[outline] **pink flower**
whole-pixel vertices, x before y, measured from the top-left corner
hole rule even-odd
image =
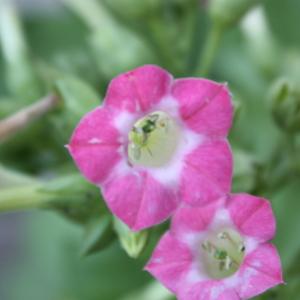
[[[147,270],[173,292],[177,294],[179,300],[224,300],[247,299],[259,294],[272,287],[283,282],[282,277],[280,259],[275,247],[268,241],[275,235],[275,221],[270,204],[267,200],[245,194],[237,194],[221,198],[217,203],[195,208],[186,206],[179,208],[173,218],[170,230],[163,236],[154,252],[152,257],[145,270]]]
[[[134,230],[139,230],[162,222],[173,213],[181,201],[194,205],[201,205],[229,192],[232,174],[232,155],[226,138],[232,122],[232,107],[230,95],[226,85],[204,79],[190,78],[174,80],[170,74],[157,66],[147,65],[120,75],[111,81],[103,105],[97,108],[83,117],[73,134],[68,148],[79,169],[88,180],[101,187],[104,198],[113,213]]]

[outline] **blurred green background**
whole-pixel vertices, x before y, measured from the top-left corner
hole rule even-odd
[[[204,76],[220,82],[228,82],[236,107],[235,120],[230,137],[235,161],[233,188],[234,192],[248,192],[266,197],[271,200],[277,219],[277,234],[274,241],[281,254],[286,284],[269,291],[255,299],[300,299],[300,142],[298,133],[300,129],[300,34],[299,30],[300,0],[249,1],[245,0],[65,0],[0,0],[0,120],[50,94],[59,97],[62,101],[46,114],[7,138],[0,141],[0,209],[3,213],[0,217],[0,300],[166,300],[176,299],[161,287],[142,269],[159,237],[168,224],[164,224],[138,236],[128,233],[128,240],[122,241],[122,235],[108,213],[97,190],[81,178],[65,148],[73,128],[83,114],[100,104],[108,83],[113,76],[143,64],[154,63],[168,69],[175,77],[192,76]]]

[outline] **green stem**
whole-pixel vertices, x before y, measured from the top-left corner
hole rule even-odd
[[[20,210],[36,208],[40,208],[44,206],[49,198],[48,194],[39,192],[40,184],[35,184],[33,185],[19,186],[15,187],[5,188],[0,190],[0,212],[16,211]]]
[[[206,40],[205,45],[196,70],[196,74],[199,75],[203,76],[207,76],[211,68],[214,59],[220,44],[221,39],[224,31],[222,26],[218,23],[214,23],[211,28]]]
[[[29,176],[10,169],[6,168],[0,164],[0,189],[8,188],[9,187],[14,186],[18,186],[23,185],[23,186],[31,184],[37,183],[37,180],[32,177]]]
[[[37,74],[31,59],[23,29],[22,22],[15,4],[14,1],[6,0],[0,0],[0,45],[3,55],[3,59],[6,68],[5,77],[7,82],[7,86],[11,93],[18,98],[23,99],[19,102],[26,103],[30,103],[35,98],[41,96],[43,86]]]

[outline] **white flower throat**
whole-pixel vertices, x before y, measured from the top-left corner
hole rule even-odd
[[[200,252],[200,258],[203,263],[207,273],[210,277],[216,279],[220,279],[228,277],[232,275],[237,272],[240,266],[243,261],[245,252],[245,246],[243,240],[237,231],[228,228],[221,231],[215,232],[210,233],[207,237],[202,243]]]
[[[171,116],[164,112],[160,111],[155,111],[140,119],[135,123],[128,135],[129,140],[128,149],[128,160],[134,165],[149,167],[160,167],[168,163],[173,156],[177,148],[179,141],[181,132],[179,126]]]

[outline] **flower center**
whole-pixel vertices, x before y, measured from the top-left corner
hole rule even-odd
[[[166,113],[161,111],[157,111],[149,114],[136,122],[128,135],[129,140],[128,149],[128,156],[129,160],[133,165],[137,165],[151,167],[159,167],[168,163],[176,150],[180,136],[180,128],[173,118],[172,118]]]
[[[245,246],[243,240],[239,234],[239,233],[232,229],[226,229],[221,231],[211,233],[201,244],[201,258],[204,263],[205,270],[210,277],[216,279],[220,279],[228,277],[234,274],[239,268],[244,258],[245,250]]]

